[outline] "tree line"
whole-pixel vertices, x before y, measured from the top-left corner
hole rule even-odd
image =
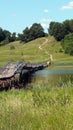
[[[18,39],[21,40],[21,41],[26,43],[40,37],[44,37],[46,34],[44,31],[43,26],[42,28],[41,24],[34,23],[30,28],[27,27],[24,29],[22,34],[18,34]]]
[[[66,53],[70,53],[68,54],[73,55],[73,19],[69,20],[66,20],[61,23],[60,22],[56,22],[54,21],[50,22],[50,24],[48,28],[48,33],[45,33],[43,27],[42,28],[41,24],[37,23],[35,23],[29,28],[27,27],[22,31],[23,32],[16,35],[16,33],[15,32],[11,33],[11,32],[7,30],[2,30],[4,29],[0,28],[0,45],[4,45],[14,41],[19,40],[24,43],[26,43],[33,40],[37,38],[44,37],[47,35],[54,36],[57,41],[61,41],[61,44],[65,52]]]
[[[4,45],[14,41],[19,40],[22,42],[26,43],[37,38],[46,36],[46,32],[45,34],[43,27],[42,28],[41,24],[34,23],[30,28],[26,27],[23,31],[24,32],[20,33],[16,36],[16,35],[15,31],[14,33],[12,33],[7,30],[2,30],[4,29],[0,28],[0,45]]]
[[[52,22],[54,21],[51,22],[48,30],[49,34],[49,35],[54,36],[57,41],[61,41],[61,44],[63,48],[65,53],[67,53],[71,55],[73,55],[73,19],[69,20],[65,20],[65,21],[61,23],[57,22]]]
[[[71,33],[73,33],[73,19],[69,20],[65,20],[65,21],[61,23],[57,22],[52,22],[54,21],[51,22],[48,30],[49,34],[54,36],[57,41],[62,41],[60,40],[64,39],[65,36]]]
[[[10,43],[8,42],[12,42],[16,40],[16,33],[15,32],[11,34],[12,33],[7,30],[3,30],[1,27],[0,29],[0,45],[4,45]]]

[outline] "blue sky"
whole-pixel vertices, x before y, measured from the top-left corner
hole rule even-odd
[[[49,24],[51,21],[62,22],[67,19],[73,19],[73,1],[67,0],[1,0],[0,3],[0,27],[3,29],[9,30],[11,33],[14,32],[18,33],[22,33],[22,32],[26,27],[30,27],[33,23],[40,23],[46,31],[49,26]]]

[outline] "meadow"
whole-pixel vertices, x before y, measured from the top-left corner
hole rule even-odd
[[[69,82],[68,82],[61,87],[54,86],[50,87],[47,78],[46,81],[41,81],[36,84],[37,83],[30,83],[32,84],[28,85],[28,89],[22,90],[13,90],[5,92],[0,92],[0,130],[72,130],[73,128],[73,84],[72,84]]]
[[[36,62],[36,63],[45,61],[50,59],[50,55],[52,55],[53,58],[52,65],[63,64],[68,64],[69,67],[69,64],[73,64],[73,56],[67,55],[69,54],[64,54],[64,52],[61,46],[61,43],[56,41],[53,37],[47,37],[46,39],[48,39],[47,43],[43,45],[44,41],[45,42],[45,38],[39,38],[30,42],[26,44],[22,43],[20,43],[20,41],[13,42],[4,46],[1,46],[0,49],[0,66],[2,66],[8,63],[9,62],[27,61],[28,62]],[[52,69],[50,68],[55,69],[56,67],[56,66],[52,66],[48,69]],[[39,49],[39,46],[42,46],[42,50]]]
[[[65,82],[61,81],[62,84],[54,85],[51,86],[49,82],[48,77],[46,78],[47,77],[43,78],[33,79],[31,83],[29,83],[25,89],[4,91],[0,92],[0,130],[72,130],[73,128],[73,83],[69,80]],[[49,57],[50,53],[53,56],[52,65],[46,69],[73,69],[73,57],[69,55],[65,54],[61,46],[61,43],[56,41],[53,37],[49,37],[47,42],[48,43],[44,44],[45,38],[40,38],[30,42],[26,44],[21,43],[18,41],[11,43],[7,45],[3,46],[0,47],[0,66],[3,66],[9,62],[16,62],[20,61],[37,62],[35,63],[46,61],[46,60],[50,60]],[[39,46],[42,46],[42,50],[39,49]],[[62,64],[62,67],[57,65],[59,65]],[[67,63],[67,66],[63,66],[63,64],[66,65]]]

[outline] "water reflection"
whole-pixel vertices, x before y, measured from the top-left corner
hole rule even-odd
[[[44,81],[46,77],[48,79],[48,83],[52,86],[58,85],[56,86],[61,86],[65,83],[71,81],[69,82],[73,83],[73,70],[41,70],[43,71],[39,71],[35,73],[34,78],[39,79],[37,78],[42,78]]]

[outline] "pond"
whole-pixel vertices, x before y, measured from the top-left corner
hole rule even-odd
[[[45,80],[45,78],[47,78],[51,86],[54,85],[52,86],[57,85],[62,86],[62,84],[63,84],[70,81],[72,84],[73,82],[73,70],[41,70],[43,71],[38,71],[34,74],[34,78],[37,79],[43,78],[41,79]]]

